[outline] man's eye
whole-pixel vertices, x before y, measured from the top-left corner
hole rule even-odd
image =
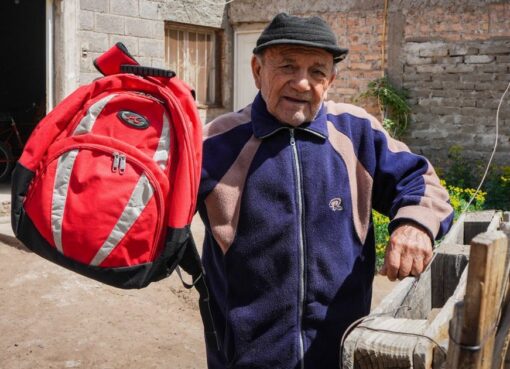
[[[292,65],[288,64],[289,65],[284,65],[280,66],[280,69],[286,72],[290,72],[294,69]]]
[[[315,76],[322,77],[320,78],[326,77],[326,73],[322,70],[316,69],[317,70],[313,70],[312,72]]]

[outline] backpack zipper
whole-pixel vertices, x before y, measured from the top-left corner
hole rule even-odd
[[[164,215],[166,211],[162,205],[164,202],[161,187],[149,168],[142,162],[136,158],[131,156],[130,160],[141,168],[149,180],[149,183],[154,187],[156,196],[157,198],[156,205],[161,215],[159,220],[156,225],[155,240],[159,241],[163,227]],[[125,172],[126,159],[126,155],[111,150],[103,145],[93,144],[87,144],[81,143],[68,146],[63,149],[58,151],[48,158],[47,163],[50,163],[61,156],[66,152],[76,149],[95,149],[113,155],[115,162],[115,154],[117,153],[119,157],[119,164],[117,169],[120,171],[121,162],[120,158],[123,157],[123,170],[121,174]],[[158,241],[149,254],[149,260],[152,260],[159,245]],[[45,172],[48,166],[47,164],[44,168],[43,172]],[[43,173],[37,177],[40,179]],[[26,200],[28,199],[28,195]]]
[[[120,175],[124,174],[126,167],[126,157],[125,155],[118,152],[113,152],[113,156],[112,171],[114,173],[118,171]]]
[[[119,154],[119,174],[123,175],[126,169],[126,156],[122,154]]]
[[[116,173],[119,167],[119,164],[120,160],[119,153],[117,152],[113,152],[113,159],[112,168],[112,172]]]

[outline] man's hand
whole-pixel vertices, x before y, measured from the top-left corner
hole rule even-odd
[[[419,225],[412,223],[408,223],[398,226],[392,233],[386,250],[384,263],[379,273],[387,276],[389,280],[393,281],[397,278],[400,280],[410,275],[417,276],[422,273],[432,258],[432,242],[427,232]]]

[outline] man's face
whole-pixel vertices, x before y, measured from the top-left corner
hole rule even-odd
[[[333,58],[331,54],[324,50],[317,48],[292,45],[276,45],[267,48],[261,57],[255,55],[252,59],[252,70],[256,85],[266,103],[269,112],[281,122],[294,126],[313,120],[320,108],[329,87],[335,77]]]

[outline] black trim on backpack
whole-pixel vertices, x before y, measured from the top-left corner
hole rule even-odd
[[[23,202],[30,184],[35,174],[34,172],[28,169],[18,162],[17,162],[11,177],[11,226],[16,237],[19,233],[18,229],[21,217],[24,212],[23,206]]]
[[[134,60],[136,60],[131,54],[128,50],[126,46],[121,42],[118,42],[114,45],[118,48],[125,54],[129,57]]]
[[[19,230],[18,239],[24,243],[28,248],[38,255],[57,264],[70,270],[109,285],[120,288],[127,289],[142,288],[148,285],[151,281],[150,277],[151,275],[157,280],[166,276],[166,271],[159,271],[159,275],[154,269],[154,263],[148,263],[142,264],[132,267],[108,268],[103,268],[80,263],[65,256],[47,242],[35,227],[32,221],[23,210],[18,228]]]
[[[189,238],[189,228],[171,229],[172,237],[167,240],[164,251],[153,263],[146,263],[128,267],[109,268],[99,267],[81,263],[67,257],[60,252],[54,247],[42,236],[26,213],[22,205],[17,218],[17,224],[12,226],[17,232],[17,238],[29,249],[38,255],[63,267],[98,281],[118,288],[127,289],[139,289],[145,287],[152,282],[160,280],[168,276],[176,267],[186,248],[187,241]]]

